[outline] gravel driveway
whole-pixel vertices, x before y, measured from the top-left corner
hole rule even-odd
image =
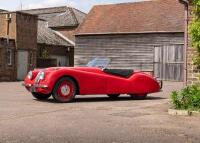
[[[64,143],[138,143],[188,143],[192,142],[196,143],[200,143],[200,117],[189,117],[171,116],[167,114],[168,105],[169,99],[168,99],[170,91],[177,89],[181,89],[184,83],[168,82],[164,82],[164,92],[150,95],[146,100],[137,101],[135,100],[131,100],[128,96],[124,95],[117,100],[109,100],[105,95],[93,96],[84,96],[86,97],[77,96],[75,103],[63,104],[55,103],[51,98],[47,101],[43,102],[33,99],[31,95],[22,87],[20,82],[16,82],[14,83],[0,83],[0,143],[8,142],[19,143],[45,143],[49,142]]]

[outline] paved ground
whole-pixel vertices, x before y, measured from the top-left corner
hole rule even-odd
[[[56,103],[51,99],[45,102],[41,102],[33,99],[31,95],[21,86],[21,83],[0,83],[0,143],[9,142],[18,143],[30,143],[28,142],[39,143],[53,142],[60,143],[116,143],[163,143],[161,142],[170,143],[188,143],[193,142],[200,143],[200,117],[185,117],[169,116],[167,113],[169,92],[174,89],[180,89],[183,84],[181,83],[172,83],[166,82],[164,88],[165,93],[150,95],[147,100],[139,101],[130,100],[127,96],[122,97],[115,101],[110,100],[105,96],[97,96],[77,97],[76,102],[68,104],[62,104]]]

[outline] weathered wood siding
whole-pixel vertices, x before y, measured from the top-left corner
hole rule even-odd
[[[158,45],[163,46],[161,45],[178,44],[183,44],[184,42],[184,33],[161,33],[159,34],[128,34],[106,35],[88,35],[76,36],[75,59],[75,66],[81,66],[86,65],[86,63],[95,57],[107,57],[111,58],[111,68],[129,68],[138,70],[149,71],[153,71],[154,69],[154,47]]]
[[[155,76],[165,80],[169,80],[182,81],[184,80],[184,45],[182,44],[174,44],[172,45],[156,46],[154,52],[154,74]]]

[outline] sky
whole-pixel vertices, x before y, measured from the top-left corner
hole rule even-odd
[[[141,0],[0,0],[0,9],[3,9],[13,11],[24,9],[42,8],[45,7],[63,6],[67,5],[81,10],[85,12],[87,12],[91,9],[93,5],[103,4],[118,3],[128,2],[143,1]]]

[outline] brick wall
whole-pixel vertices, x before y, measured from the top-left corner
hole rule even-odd
[[[13,81],[17,78],[15,77],[16,73],[14,64],[15,62],[15,41],[10,39],[8,43],[7,40],[8,39],[0,38],[0,81]],[[11,65],[8,65],[7,56],[7,50],[11,50]]]
[[[8,14],[10,13],[1,13],[0,16],[0,37],[8,38],[7,37],[7,33],[9,36],[9,38],[14,39],[16,39],[16,13],[12,13],[10,14],[11,18],[12,19],[8,19]]]
[[[187,57],[187,81],[188,85],[195,83],[199,81],[200,74],[200,70],[198,69],[196,69],[196,67],[193,63],[193,61],[194,55],[196,51],[195,50],[192,46],[190,37],[189,35],[188,42]],[[190,2],[189,9],[189,13],[188,11],[189,17],[189,23],[192,19],[192,15],[191,10],[192,12],[192,6]]]
[[[14,63],[13,67],[15,72],[13,72],[15,79],[17,76],[18,59],[17,54],[19,50],[23,50],[28,51],[29,57],[27,65],[29,71],[36,67],[37,46],[37,20],[38,20],[37,16],[32,15],[20,12],[12,12],[10,13],[0,13],[0,38],[5,38],[14,39],[15,41],[15,46],[14,55],[15,55],[14,59]],[[0,74],[1,77],[3,75],[1,74]],[[32,57],[32,59],[29,58]],[[29,62],[31,61],[32,63]]]
[[[10,39],[15,39],[16,41],[16,48],[19,49],[27,50],[31,49],[32,50],[36,50],[37,48],[37,17],[32,15],[19,12],[15,12],[11,13],[1,13],[0,16],[0,37],[7,38],[8,35]],[[10,16],[10,20],[9,18]]]
[[[16,15],[17,19],[16,21],[16,25],[17,31],[16,29],[16,34],[17,42],[16,40],[17,49],[30,50],[36,50],[37,48],[37,17],[36,17],[32,15],[21,13],[17,13]]]
[[[36,67],[37,51],[37,25],[38,25],[37,21],[38,21],[37,17],[32,15],[18,12],[17,14],[16,12],[16,29],[17,27],[16,34],[16,46],[17,50],[27,50],[29,52],[29,57],[28,61],[32,60],[29,58],[31,57],[30,55],[33,54],[33,58],[32,59],[33,63],[28,65],[28,70],[31,70],[35,68]]]

